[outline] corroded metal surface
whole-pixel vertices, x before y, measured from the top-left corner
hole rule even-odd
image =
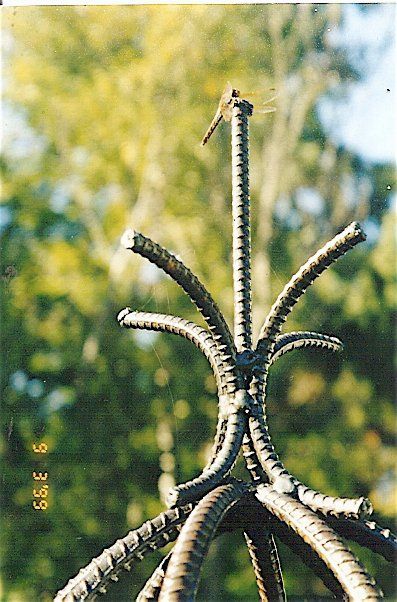
[[[266,317],[256,344],[252,340],[250,208],[249,204],[248,119],[252,112],[252,105],[239,97],[239,91],[228,84],[223,94],[216,114],[202,142],[206,143],[222,118],[232,122],[232,173],[234,338],[225,319],[208,291],[195,275],[180,260],[152,240],[130,229],[124,234],[122,241],[125,247],[147,259],[171,276],[197,306],[208,326],[208,330],[180,317],[123,309],[117,318],[123,327],[172,333],[190,340],[209,361],[216,380],[219,400],[217,428],[211,458],[199,476],[170,490],[168,501],[171,508],[118,541],[92,561],[57,594],[55,601],[93,599],[107,588],[123,568],[130,570],[135,561],[177,539],[175,547],[162,561],[138,596],[138,600],[190,601],[195,597],[203,564],[213,537],[240,528],[244,533],[255,575],[261,600],[285,600],[281,570],[274,535],[291,548],[319,577],[336,598],[361,601],[379,599],[383,595],[372,579],[340,537],[352,540],[392,561],[397,549],[397,539],[392,533],[367,519],[373,510],[370,501],[363,497],[353,499],[328,496],[309,488],[288,472],[277,454],[270,437],[266,414],[266,390],[269,368],[281,357],[291,351],[308,348],[339,352],[344,346],[336,337],[309,331],[281,334],[282,327],[293,307],[317,277],[365,237],[359,225],[353,223],[327,243],[300,268],[283,289]],[[230,474],[241,448],[252,481],[246,483],[233,479]]]

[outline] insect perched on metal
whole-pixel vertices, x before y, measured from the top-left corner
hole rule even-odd
[[[230,82],[228,82],[222,94],[217,110],[213,119],[205,135],[202,140],[201,145],[204,146],[208,141],[214,131],[223,117],[227,121],[231,121],[232,113],[233,99],[239,97],[240,93],[238,89],[233,88]]]
[[[223,92],[219,102],[217,110],[211,123],[201,142],[202,147],[206,144],[216,128],[222,119],[228,122],[231,121],[232,115],[232,110],[234,103],[234,99],[238,99],[242,96],[248,96],[257,95],[257,93],[245,93],[242,95],[239,90],[233,87],[230,82],[228,82]],[[277,95],[273,95],[272,97],[263,102],[261,108],[255,108],[255,113],[268,113],[276,111],[275,107],[270,106],[269,103],[274,101],[277,97]],[[273,91],[276,89],[272,88],[269,90]]]

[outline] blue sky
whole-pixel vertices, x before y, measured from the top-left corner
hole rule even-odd
[[[360,47],[363,51],[356,63],[360,73],[364,68],[364,78],[358,83],[352,83],[347,97],[343,98],[340,103],[323,101],[320,106],[320,113],[332,138],[368,160],[375,162],[396,161],[396,88],[396,16],[397,6],[392,4],[383,4],[370,7],[368,11],[361,11],[357,5],[349,4],[343,7],[345,24],[341,29],[330,34],[331,43],[345,46],[351,55],[357,58]]]

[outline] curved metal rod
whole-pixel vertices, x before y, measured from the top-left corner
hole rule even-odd
[[[343,542],[327,523],[306,507],[299,501],[292,498],[288,495],[277,493],[270,485],[259,485],[256,494],[257,499],[264,505],[266,509],[296,532],[314,550],[336,577],[346,595],[353,601],[376,600],[382,597],[381,591],[377,588],[373,579]]]
[[[177,538],[180,526],[184,523],[193,509],[191,504],[186,506],[168,510],[162,513],[153,519],[146,522],[139,528],[129,532],[126,536],[118,540],[109,548],[104,550],[98,557],[94,559],[73,578],[69,580],[65,587],[57,593],[54,602],[67,602],[75,600],[86,600],[93,599],[98,592],[104,593],[109,580],[117,581],[119,572],[123,569],[130,570],[132,564],[138,560],[142,560],[147,553],[165,546]]]
[[[306,262],[290,280],[284,288],[273,305],[260,332],[255,351],[262,357],[262,362],[256,363],[253,369],[254,376],[251,387],[253,397],[260,403],[265,403],[268,368],[274,349],[276,337],[280,334],[282,326],[291,310],[296,303],[306,290],[323,271],[354,246],[365,239],[365,235],[358,223],[352,222],[346,229],[331,240]]]
[[[212,368],[217,383],[218,393],[220,396],[229,392],[233,393],[235,390],[236,370],[234,366],[229,362],[225,364],[211,333],[193,322],[184,319],[179,317],[157,313],[133,311],[128,307],[119,312],[117,319],[121,326],[128,328],[166,332],[181,336],[192,342],[205,356],[208,360]]]
[[[272,483],[275,490],[281,493],[288,493],[296,495],[300,501],[314,511],[319,511],[325,515],[344,516],[354,518],[362,518],[371,514],[373,510],[371,503],[367,498],[361,497],[356,499],[327,496],[307,487],[288,472],[279,458],[271,441],[262,407],[258,404],[250,415],[249,420],[249,427],[254,449],[262,468]]]
[[[172,554],[172,549],[162,560],[137,596],[136,602],[142,602],[157,601],[162,587],[166,571]]]
[[[273,535],[267,531],[258,529],[258,525],[245,529],[244,534],[251,560],[254,569],[259,596],[262,602],[284,602],[286,598],[278,554]]]
[[[201,500],[190,515],[180,533],[168,566],[159,598],[159,602],[174,602],[191,601],[196,593],[203,561],[208,551],[211,542],[215,535],[218,526],[226,512],[241,498],[248,489],[247,483],[232,482],[226,485],[222,485],[209,493]]]
[[[334,352],[341,352],[343,349],[343,344],[338,338],[320,333],[305,331],[299,331],[295,332],[291,332],[281,335],[276,338],[273,353],[270,359],[269,366],[273,365],[277,359],[289,352],[295,350],[302,348],[318,348]]]
[[[327,517],[326,520],[334,530],[346,538],[356,542],[361,545],[382,556],[389,562],[394,562],[397,554],[397,536],[390,531],[390,529],[382,527],[373,521],[363,520],[353,520],[342,518]]]
[[[122,237],[121,242],[128,249],[143,256],[156,265],[169,275],[179,284],[199,310],[210,329],[214,337],[225,360],[235,359],[235,346],[228,326],[221,312],[210,294],[196,276],[179,260],[172,254],[164,248],[147,237],[128,228]]]
[[[243,527],[245,531],[245,536],[249,552],[255,572],[261,600],[280,601],[285,600],[285,594],[277,550],[273,537],[264,525],[263,530],[258,530],[258,516],[267,514],[262,505],[253,497],[250,504],[246,504],[243,498],[226,512],[215,534],[215,538],[226,532],[231,532]],[[146,602],[158,600],[164,578],[173,550],[171,550],[162,560],[137,596],[136,602]],[[251,502],[255,503],[255,508]]]
[[[264,508],[264,507],[256,498],[253,494],[249,494],[242,500],[227,514],[222,525],[227,522],[233,521],[236,528],[245,527],[241,524],[241,515],[244,516],[245,523],[250,525],[252,529],[258,531],[258,526],[274,534],[286,545],[321,579],[324,584],[334,595],[338,599],[345,599],[344,593],[339,583],[333,574],[310,546],[302,540],[300,536]]]
[[[217,383],[219,403],[218,418],[215,438],[210,460],[207,467],[212,465],[223,443],[227,427],[227,415],[226,411],[229,393],[235,392],[236,374],[236,368],[230,363],[225,364],[211,333],[194,323],[175,316],[146,312],[133,311],[128,307],[119,312],[117,318],[120,325],[127,328],[141,329],[165,332],[181,336],[191,341],[205,356],[209,361]]]
[[[280,333],[282,326],[286,319],[292,308],[310,285],[314,282],[316,278],[334,262],[357,244],[365,240],[366,236],[358,223],[353,222],[341,233],[336,236],[322,247],[316,254],[309,258],[306,262],[290,280],[284,288],[273,305],[262,327],[258,338],[257,349],[270,355],[273,353],[273,347],[276,336]]]
[[[264,527],[263,532],[258,530],[258,513],[268,516],[262,505],[254,498],[250,498],[251,504],[246,504],[244,498],[227,511],[217,529],[215,534],[215,538],[226,532],[231,532],[241,528],[245,528],[247,544],[257,578],[258,587],[260,590],[261,600],[285,600],[285,595],[281,570],[277,551],[273,537]],[[173,550],[164,558],[147,581],[137,598],[135,602],[147,602],[157,600],[162,586],[166,570],[173,551]],[[254,515],[252,511],[252,503],[255,503]]]
[[[295,490],[295,485],[292,477],[279,458],[272,443],[263,409],[261,405],[257,403],[253,406],[248,419],[249,434],[256,456],[256,460],[259,461],[260,466],[275,489],[280,492],[287,493],[293,493]]]
[[[235,397],[231,398],[228,404],[228,409],[229,413],[227,421],[227,427],[222,445],[217,456],[211,465],[203,471],[199,477],[175,487],[170,490],[167,500],[167,506],[173,506],[195,501],[211,490],[215,488],[230,471],[234,465],[241,446],[246,427],[246,393],[243,389],[242,391],[237,391]]]

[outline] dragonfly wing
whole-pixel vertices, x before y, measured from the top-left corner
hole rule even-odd
[[[262,113],[260,114],[272,113],[276,111],[276,107],[265,107],[261,108],[254,108],[254,113]]]

